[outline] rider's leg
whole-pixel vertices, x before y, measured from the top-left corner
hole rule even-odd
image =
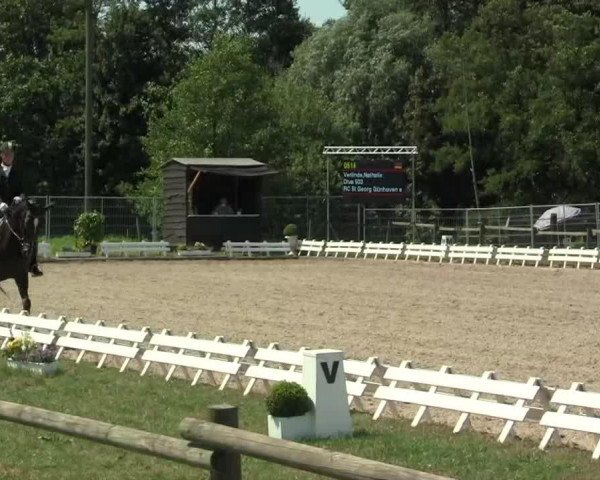
[[[20,272],[16,274],[14,278],[18,288],[18,290],[22,300],[22,309],[30,313],[31,307],[31,303],[30,299],[28,295],[29,279],[26,272],[24,270],[20,270]]]
[[[37,237],[36,237],[33,242],[31,255],[30,268],[29,270],[32,274],[32,276],[39,276],[43,275],[43,273],[39,268],[38,264],[37,263],[37,258],[38,242]]]

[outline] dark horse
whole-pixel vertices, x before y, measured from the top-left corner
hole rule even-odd
[[[31,304],[28,293],[29,281],[28,274],[37,232],[37,217],[51,206],[40,207],[21,195],[21,202],[13,203],[0,219],[0,282],[13,277],[18,288],[22,301],[23,310],[30,312]]]

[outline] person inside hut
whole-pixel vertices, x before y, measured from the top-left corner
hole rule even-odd
[[[224,197],[220,199],[219,203],[215,209],[213,210],[213,214],[216,215],[231,215],[235,214],[233,209],[229,204],[227,198]]]

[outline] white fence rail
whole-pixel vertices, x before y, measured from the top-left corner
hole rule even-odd
[[[578,249],[553,247],[548,252],[548,260],[552,268],[555,262],[563,264],[563,268],[566,268],[568,264],[575,264],[579,270],[581,264],[588,264],[592,269],[600,260],[600,252],[598,248],[592,249],[583,249],[585,248]]]
[[[600,393],[584,391],[582,383],[574,383],[570,390],[545,387],[541,379],[533,377],[526,382],[497,379],[493,371],[484,372],[482,376],[453,373],[451,366],[444,366],[438,371],[412,367],[412,361],[405,361],[398,367],[382,364],[375,356],[366,360],[344,359],[349,409],[354,402],[359,406],[378,402],[373,418],[379,419],[386,409],[395,410],[400,406],[410,404],[419,407],[411,425],[415,426],[425,419],[429,409],[439,409],[460,414],[453,431],[460,434],[469,424],[469,418],[474,415],[504,421],[497,441],[504,442],[511,437],[515,427],[524,422],[538,423],[547,429],[539,446],[543,451],[554,438],[558,429],[600,435],[600,419],[579,412],[600,409]],[[266,348],[256,348],[249,339],[240,344],[227,342],[221,337],[200,340],[192,331],[186,336],[172,335],[168,329],[153,334],[148,327],[131,331],[123,323],[115,328],[100,323],[87,324],[79,320],[67,322],[64,317],[49,320],[42,314],[37,317],[11,313],[5,308],[0,314],[0,340],[4,346],[9,338],[29,331],[38,343],[60,346],[56,359],[67,350],[75,354],[78,362],[88,355],[98,360],[97,368],[101,368],[108,357],[114,357],[122,373],[132,361],[140,367],[140,375],[146,374],[151,366],[158,367],[168,381],[178,368],[194,385],[204,376],[208,383],[223,389],[231,381],[233,387],[248,394],[258,382],[268,389],[270,384],[284,380],[300,382],[302,377],[302,358],[307,346],[296,351],[280,349],[278,344],[272,343]],[[600,458],[600,442],[593,452],[593,459]]]

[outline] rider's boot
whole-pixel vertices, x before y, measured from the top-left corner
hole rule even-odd
[[[36,264],[35,264],[31,266],[30,271],[33,277],[41,276],[43,275],[43,271],[39,269],[38,265]]]

